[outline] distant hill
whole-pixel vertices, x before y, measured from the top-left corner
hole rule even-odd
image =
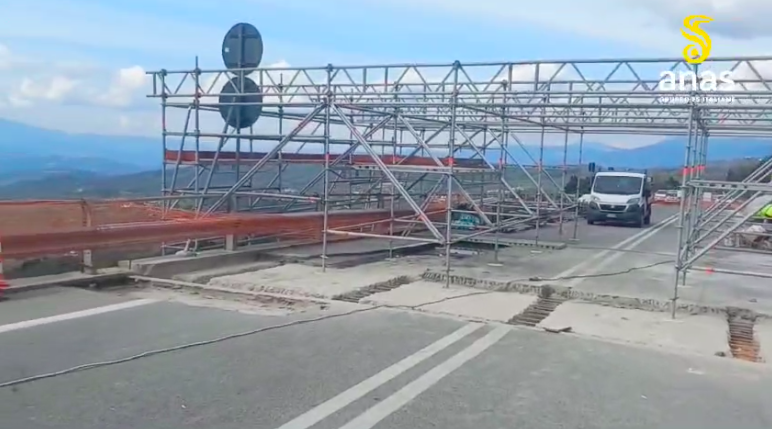
[[[103,158],[89,157],[70,157],[51,155],[16,155],[2,153],[0,157],[0,185],[7,184],[23,180],[30,180],[51,175],[82,172],[88,172],[103,176],[111,176],[122,175],[140,172],[147,169],[135,165]]]
[[[115,176],[104,176],[88,171],[73,170],[73,171],[55,173],[41,177],[7,184],[0,186],[0,199],[4,200],[13,199],[62,199],[139,197],[160,195],[160,172],[146,172]]]
[[[160,138],[74,134],[39,128],[11,121],[0,119],[0,152],[3,158],[14,157],[29,170],[34,170],[37,165],[41,171],[54,160],[61,164],[70,161],[73,165],[82,164],[80,170],[99,172],[117,171],[125,175],[124,169],[140,169],[133,172],[160,168]],[[632,149],[619,149],[591,141],[584,143],[582,161],[632,168],[646,168],[679,166],[683,161],[685,142],[684,138],[670,138],[653,145]],[[710,161],[728,160],[748,157],[759,158],[772,154],[772,141],[733,138],[711,140],[708,156]],[[562,147],[545,147],[544,158],[546,164],[560,164],[563,159]],[[520,163],[529,164],[533,163],[517,144],[510,144],[510,150]],[[569,150],[568,163],[578,164],[578,147],[574,143]],[[533,158],[538,158],[539,146],[527,146]],[[625,136],[619,136],[620,140],[624,140]],[[101,167],[98,162],[105,162]],[[117,170],[113,166],[121,166]]]
[[[596,143],[584,144],[582,150],[582,165],[592,161],[599,165],[621,168],[649,169],[656,168],[668,168],[679,167],[683,165],[685,152],[685,143],[683,139],[668,139],[656,144],[632,149],[619,149]],[[760,159],[772,154],[772,141],[748,139],[714,139],[709,142],[708,161],[712,163],[742,159]],[[563,161],[563,153],[562,148],[549,147],[544,150],[544,165],[560,165]],[[568,151],[567,164],[579,164],[579,150],[578,145],[570,145]],[[520,147],[510,148],[511,153],[523,164],[534,164]],[[529,147],[528,152],[536,159],[539,155],[539,147],[533,148]]]
[[[89,195],[93,197],[124,195],[157,195],[160,191],[160,142],[158,138],[74,134],[39,128],[11,121],[0,119],[0,198],[40,198],[44,195],[61,198],[76,195]],[[589,141],[583,146],[582,163],[594,162],[600,165],[621,168],[679,168],[683,162],[685,148],[684,139],[672,138],[653,145],[632,149],[620,149]],[[772,154],[772,142],[747,139],[713,139],[710,144],[708,156],[710,163],[738,159],[758,159]],[[539,147],[528,146],[529,157],[519,146],[512,144],[509,150],[521,164],[531,165],[538,163]],[[544,147],[544,164],[559,165],[564,161],[562,147]],[[571,144],[567,160],[568,164],[578,164],[578,146]],[[489,151],[490,161],[497,162],[498,154]]]
[[[161,196],[162,170],[154,170],[115,176],[105,176],[86,171],[73,171],[56,173],[37,178],[0,185],[0,200],[26,199],[131,198]],[[321,169],[316,165],[290,165],[282,175],[282,188],[300,188],[310,181]],[[177,189],[186,186],[194,179],[195,172],[194,168],[180,168],[177,177]],[[235,175],[226,173],[213,175],[212,186],[231,186],[235,181]],[[255,183],[267,183],[276,171],[257,173]],[[200,186],[203,187],[207,178],[207,172],[200,176]],[[173,176],[173,168],[167,174],[167,179],[170,183]]]
[[[159,144],[156,139],[118,136],[106,136],[83,134],[72,134],[39,128],[11,121],[0,119],[0,183],[8,183],[13,180],[20,180],[58,173],[77,172],[90,172],[102,175],[121,175],[159,168],[161,164],[159,157]]]
[[[158,168],[160,164],[159,155],[159,139],[141,137],[119,136],[109,136],[89,134],[73,134],[30,126],[16,122],[0,119],[0,154],[27,157],[37,157],[86,158],[107,160],[137,167],[143,169]]]
[[[86,171],[61,172],[8,184],[0,184],[0,200],[25,199],[77,199],[132,198],[157,196],[161,194],[161,170],[154,170],[136,173],[109,177]],[[281,187],[299,190],[321,171],[321,165],[289,165],[282,176]],[[737,160],[715,162],[710,164],[706,172],[706,177],[718,180],[725,180],[729,171],[734,170],[741,172],[751,171],[758,161]],[[510,168],[507,172],[507,180],[514,186],[530,189],[534,186],[518,168]],[[675,168],[654,168],[649,170],[657,182],[663,182],[670,176],[679,177],[681,167]],[[177,188],[188,185],[193,179],[195,170],[191,168],[180,168],[177,178]],[[235,182],[235,175],[227,173],[214,175],[211,186],[230,186]],[[264,186],[273,176],[276,168],[257,174],[254,181],[256,187]],[[570,169],[567,174],[588,174],[583,167]],[[555,171],[550,174],[560,184],[560,172]],[[203,187],[207,177],[206,172],[200,178],[200,186]],[[173,172],[171,168],[167,175],[167,181],[171,182]],[[550,182],[545,179],[543,185],[552,189]],[[321,192],[321,185],[317,185],[315,191]],[[535,177],[536,173],[532,168],[528,170]]]

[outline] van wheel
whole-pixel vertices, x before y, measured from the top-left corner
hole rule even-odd
[[[651,212],[644,217],[644,222],[643,220],[644,225],[650,225],[651,223]]]
[[[587,224],[590,225],[594,225],[595,223],[595,221],[588,219],[587,220]]]

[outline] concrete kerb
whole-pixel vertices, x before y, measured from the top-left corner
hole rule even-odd
[[[451,284],[485,290],[501,292],[510,292],[535,295],[541,295],[545,287],[551,288],[553,293],[568,300],[584,301],[590,303],[605,306],[624,309],[631,309],[654,312],[671,312],[671,301],[666,301],[647,298],[637,298],[587,292],[563,286],[551,285],[538,285],[530,284],[519,281],[503,281],[480,279],[455,275],[451,275],[449,283]],[[678,313],[688,313],[692,315],[702,314],[727,315],[727,308],[687,303],[679,303],[676,309]],[[442,273],[427,271],[421,275],[423,280],[433,282],[444,283],[448,282],[448,276]],[[744,310],[755,314],[757,318],[768,319],[769,315],[754,312],[750,310]]]
[[[254,291],[224,288],[207,284],[202,284],[178,280],[150,277],[132,274],[129,278],[135,281],[169,289],[185,289],[197,292],[215,293],[236,296],[267,297],[297,302],[305,301],[323,304],[339,303],[342,299],[354,294],[364,292],[369,294],[378,292],[384,288],[394,288],[417,281],[416,277],[405,275],[395,277],[358,288],[354,291],[329,297],[323,297],[305,294],[297,294],[288,289],[284,289],[273,291]]]
[[[567,247],[567,243],[555,242],[548,242],[524,239],[503,239],[498,243],[502,247],[517,247],[536,248],[548,250],[562,250]],[[475,238],[462,239],[457,242],[462,243],[469,243],[480,244],[495,245],[494,241],[488,238],[481,238],[473,237]]]
[[[129,278],[142,285],[174,290],[186,290],[192,292],[226,296],[237,296],[282,301],[287,304],[306,303],[312,303],[324,305],[334,304],[333,300],[304,296],[295,296],[284,294],[268,292],[259,292],[244,290],[238,290],[184,281],[135,275],[133,275]]]

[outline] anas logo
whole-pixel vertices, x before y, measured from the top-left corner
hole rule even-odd
[[[683,50],[683,56],[686,62],[690,64],[701,64],[709,57],[712,46],[712,42],[710,37],[706,31],[700,28],[700,24],[705,23],[712,22],[713,18],[703,15],[692,15],[686,17],[683,22],[684,28],[680,29],[683,37],[692,43],[688,44]]]
[[[692,92],[698,93],[720,91],[732,88],[735,83],[732,77],[732,71],[718,71],[706,69],[697,73],[695,67],[695,71],[664,71],[660,73],[659,89],[663,91],[687,93]],[[711,54],[712,41],[708,33],[699,26],[702,24],[712,22],[713,18],[703,15],[690,15],[684,19],[681,34],[690,43],[684,47],[682,54],[685,62],[692,65],[703,64]],[[659,101],[673,103],[682,103],[695,102],[699,104],[710,103],[720,103],[731,102],[731,97],[717,96],[681,96],[677,97],[662,97]]]

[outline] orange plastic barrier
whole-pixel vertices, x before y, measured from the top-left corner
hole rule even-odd
[[[114,200],[72,200],[50,201],[43,200],[23,201],[0,201],[0,234],[12,234],[49,232],[67,230],[89,226],[96,226],[143,222],[151,222],[167,220],[194,219],[196,213],[180,210],[167,210],[165,214],[161,207],[146,202],[124,199]]]
[[[9,231],[2,234],[2,255],[8,259],[18,259],[44,255],[122,246],[201,239],[223,236],[230,234],[275,237],[316,241],[321,241],[323,226],[323,212],[287,214],[258,214],[232,215],[193,219],[180,218],[170,221],[161,220],[153,221],[153,217],[161,214],[146,208],[131,215],[105,217],[113,223],[90,226],[74,226],[76,216],[60,217],[49,205],[46,220],[61,220],[61,225],[46,224],[36,230],[32,226],[20,231]],[[391,215],[389,210],[369,210],[330,212],[328,223],[330,229],[357,231],[361,229],[365,232],[383,234],[388,231]],[[431,219],[441,219],[445,210],[439,203],[429,209]],[[411,211],[397,211],[395,217],[410,218],[416,215]],[[46,210],[46,204],[41,202],[40,209]],[[145,221],[133,221],[144,216]],[[23,203],[33,207],[35,203]],[[0,218],[4,209],[0,206]],[[5,204],[5,208],[16,206]]]

